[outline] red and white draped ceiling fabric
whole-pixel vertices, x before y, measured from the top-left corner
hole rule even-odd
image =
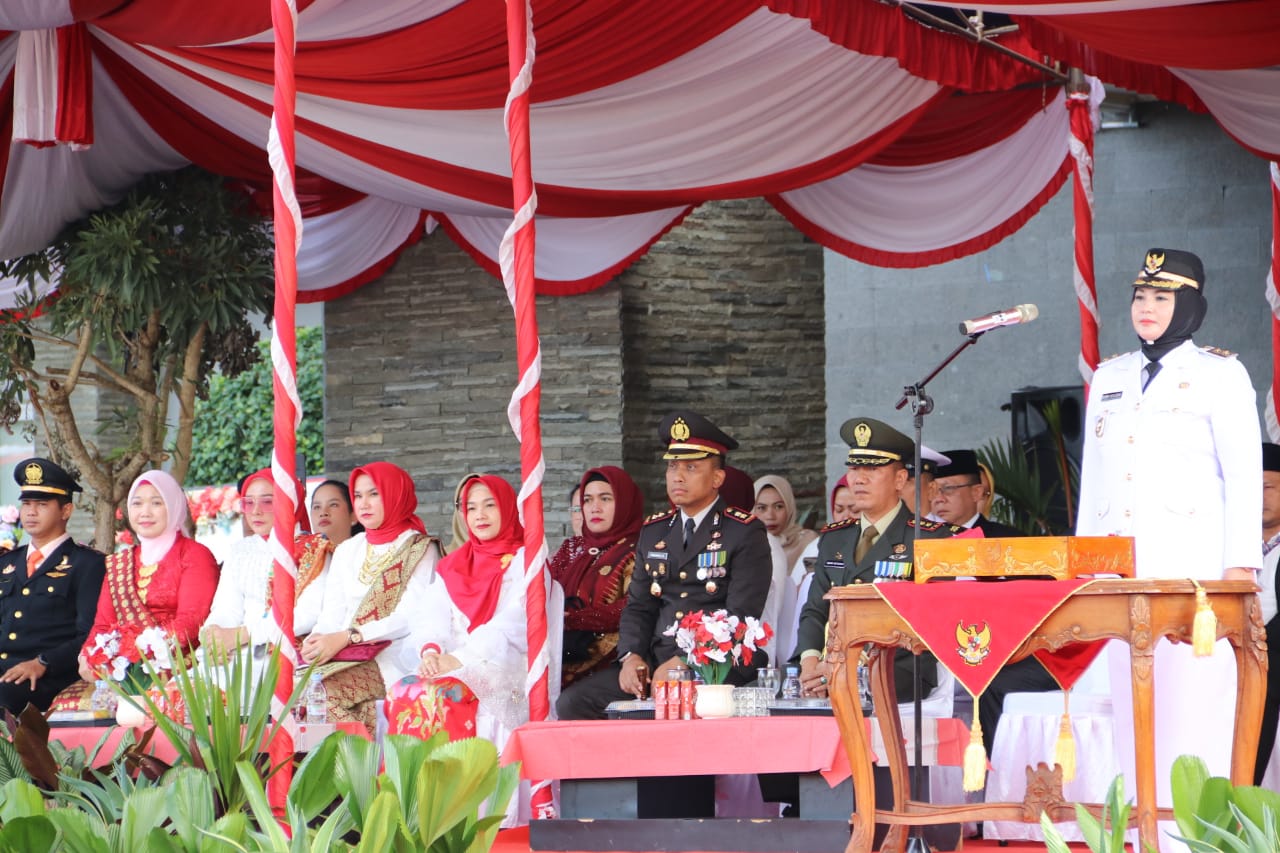
[[[540,293],[577,293],[599,286],[640,255],[694,207],[709,199],[765,196],[808,235],[834,249],[875,264],[918,267],[982,250],[1016,229],[1053,195],[1068,174],[1069,123],[1062,92],[1030,67],[916,22],[878,0],[534,0],[533,21],[539,47],[531,98],[533,169],[539,196],[537,279]],[[508,63],[503,0],[298,0],[297,190],[305,225],[298,265],[299,301],[332,299],[373,278],[435,223],[496,275],[498,241],[510,218],[510,164],[502,122]],[[265,151],[272,96],[270,6],[257,0],[219,0],[217,16],[195,0],[0,0],[0,120],[14,144],[0,149],[0,256],[11,257],[44,247],[63,225],[116,199],[142,175],[192,162],[255,187],[268,207],[271,182]],[[1280,158],[1280,4],[1265,0],[1188,4],[1175,0],[1005,1],[984,7],[1014,15],[1021,30],[999,37],[1013,51],[1063,60],[1102,78],[1209,110],[1240,143],[1267,157]]]

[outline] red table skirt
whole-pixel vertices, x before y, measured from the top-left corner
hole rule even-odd
[[[767,717],[683,721],[626,720],[526,723],[513,733],[503,753],[502,764],[522,761],[522,777],[533,779],[572,779],[800,772],[819,772],[832,787],[850,776],[849,761],[833,716],[773,716]],[[924,764],[960,765],[969,736],[968,727],[958,718],[925,718],[924,723]],[[880,754],[879,727],[868,720],[873,737],[873,753]]]

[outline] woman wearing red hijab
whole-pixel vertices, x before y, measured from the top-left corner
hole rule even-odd
[[[275,487],[271,468],[264,468],[245,478],[241,487],[241,506],[250,534],[233,545],[226,556],[211,609],[200,634],[203,646],[228,651],[244,645],[259,646],[278,642],[279,635],[270,611],[270,590],[274,560],[267,544],[274,522]],[[303,485],[295,479],[294,488],[296,505],[294,554],[298,567],[293,631],[300,637],[309,633],[319,613],[324,577],[333,548],[324,537],[311,533]]]
[[[529,718],[524,685],[527,662],[523,536],[512,487],[500,477],[483,474],[463,486],[460,504],[468,529],[468,540],[437,564],[437,579],[426,596],[415,601],[414,645],[405,666],[416,665],[416,673],[394,685],[388,695],[389,732],[426,738],[444,729],[451,739],[478,736],[494,741],[500,753],[511,731]]]
[[[321,611],[313,630],[300,647],[303,661],[316,664],[324,676],[331,722],[358,721],[374,732],[376,701],[385,695],[387,687],[411,671],[402,661],[410,644],[411,625],[421,618],[420,602],[429,595],[441,551],[438,541],[427,536],[425,527],[415,514],[417,501],[412,480],[406,471],[388,462],[372,462],[351,472],[351,493],[358,520],[366,529],[336,547],[325,586]]]
[[[615,661],[620,616],[634,567],[636,541],[643,519],[643,495],[631,477],[620,467],[603,466],[589,470],[579,483],[583,521],[583,534],[566,540],[549,563],[551,575],[566,591],[561,685],[565,686]]]

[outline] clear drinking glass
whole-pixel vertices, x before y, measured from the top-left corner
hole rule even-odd
[[[780,670],[776,667],[762,667],[757,670],[757,684],[759,687],[769,691],[770,697],[776,697],[781,684],[781,677]]]

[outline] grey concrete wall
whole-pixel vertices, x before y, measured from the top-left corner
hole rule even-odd
[[[864,414],[880,418],[908,432],[910,415],[892,410],[904,385],[916,381],[964,339],[956,330],[958,321],[1026,302],[1038,304],[1041,318],[1032,324],[994,330],[965,352],[928,386],[937,408],[926,420],[924,442],[934,448],[973,447],[1010,434],[1010,415],[1000,410],[1012,391],[1027,386],[1078,385],[1079,317],[1072,282],[1072,207],[1070,182],[1021,230],[982,254],[919,270],[877,269],[825,252],[828,359],[827,469],[829,482],[843,473],[844,446],[837,431],[847,417]],[[1271,227],[1267,164],[1238,146],[1212,119],[1159,103],[1142,107],[1139,129],[1101,131],[1095,147],[1095,264],[1101,320],[1100,346],[1102,358],[1137,347],[1128,312],[1130,285],[1149,247],[1185,248],[1201,255],[1206,267],[1209,314],[1195,341],[1239,352],[1263,404],[1271,376],[1269,314],[1264,295]]]

